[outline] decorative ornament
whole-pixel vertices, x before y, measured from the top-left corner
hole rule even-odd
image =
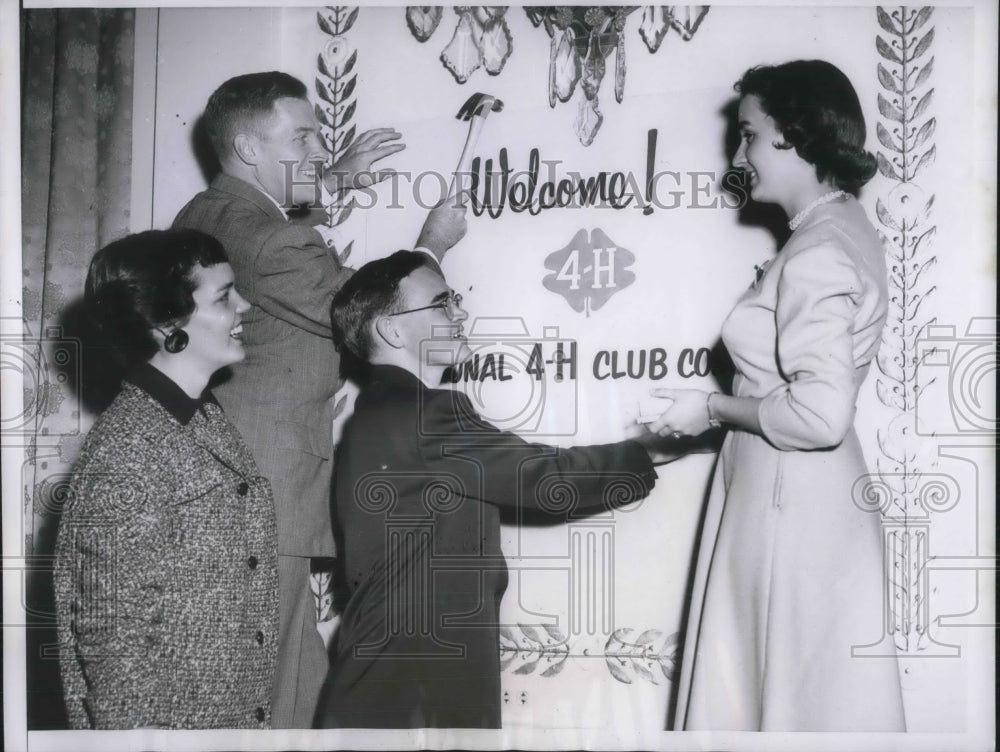
[[[357,101],[355,94],[358,78],[354,71],[358,56],[357,50],[346,35],[357,21],[359,7],[333,6],[317,11],[317,22],[321,30],[329,37],[323,45],[317,59],[318,74],[315,80],[316,92],[320,101],[315,107],[315,113],[325,145],[331,155],[331,162],[335,163],[352,144],[356,134],[356,127],[353,122]],[[352,197],[348,202],[336,201],[326,210],[326,222],[316,226],[330,247],[337,246],[338,231],[334,229],[348,219],[357,203]],[[346,262],[351,252],[352,243],[348,243],[338,253],[341,263]]]
[[[575,132],[582,146],[590,146],[603,123],[604,117],[599,108],[598,98],[596,96],[592,99],[584,98],[579,101],[577,118],[574,123]]]
[[[671,15],[671,26],[681,37],[685,41],[689,41],[697,30],[709,9],[708,5],[696,5],[692,6],[674,6],[664,9],[669,11]]]
[[[596,31],[592,31],[589,38],[587,52],[582,67],[581,84],[585,97],[589,100],[596,99],[606,68],[600,42]]]
[[[320,124],[320,132],[333,163],[337,162],[354,141],[356,130],[353,120],[357,105],[356,90],[358,79],[355,69],[358,57],[357,50],[347,35],[357,20],[360,9],[356,7],[330,6],[317,11],[317,24],[328,38],[322,46],[317,61],[318,74],[315,80],[315,88],[320,101],[315,108],[315,115]],[[338,200],[327,208],[325,223],[315,226],[327,244],[336,254],[343,265],[351,255],[353,241],[343,244],[339,227],[351,214],[357,202],[352,197],[346,204]],[[327,628],[338,612],[334,597],[334,580],[330,571],[313,560],[314,567],[309,576],[309,585],[314,598],[317,622]],[[343,411],[348,397],[339,391],[333,414],[334,422]]]
[[[344,36],[336,35],[329,39],[323,47],[321,54],[326,71],[335,71],[343,68],[344,64],[348,61],[353,49]]]
[[[624,34],[619,30],[617,34],[618,39],[616,49],[615,78],[615,97],[618,104],[622,103],[624,97],[624,93],[626,69],[625,48]],[[624,19],[622,19],[622,24],[624,23]]]
[[[164,349],[171,354],[176,354],[181,352],[189,345],[189,335],[183,329],[177,328],[165,337],[164,344]]]
[[[512,51],[512,38],[504,16],[506,9],[504,8],[486,22],[481,39],[481,49],[484,68],[491,75],[498,75],[502,70]]]
[[[408,27],[415,38],[420,42],[427,41],[439,25],[443,14],[441,6],[408,6],[406,10],[406,19]]]
[[[604,657],[606,667],[615,680],[624,684],[632,684],[638,678],[657,686],[659,674],[670,683],[676,680],[679,643],[679,633],[664,635],[661,630],[649,629],[636,634],[637,630],[630,628],[615,629],[601,645],[578,634],[566,634],[558,626],[518,624],[501,626],[499,631],[500,671],[521,675],[536,674],[543,678],[555,677],[566,668],[568,658]],[[509,692],[505,692],[505,702],[509,702]],[[526,701],[522,691],[522,704]]]
[[[457,6],[454,10],[460,16],[451,40],[441,53],[440,59],[459,84],[464,84],[475,71],[482,67],[491,75],[498,75],[502,70],[513,49],[512,38],[505,19],[507,6]],[[411,6],[406,9],[407,25],[416,39],[421,42],[427,41],[439,25],[442,15],[442,7],[420,6]]]
[[[594,141],[604,119],[597,104],[599,90],[606,71],[606,59],[615,51],[614,91],[616,103],[624,100],[626,73],[626,57],[624,35],[627,17],[641,6],[528,6],[523,9],[534,27],[542,26],[551,39],[548,75],[548,100],[551,107],[571,99],[579,82],[588,104],[580,104],[575,127],[578,138],[587,147]],[[440,55],[441,61],[459,84],[464,84],[481,66],[490,75],[500,75],[513,50],[512,36],[505,19],[507,6],[456,6],[455,11],[459,17],[451,39]],[[684,41],[691,40],[709,10],[707,5],[688,6],[645,6],[639,32],[651,53],[655,53],[669,30],[673,28]],[[442,14],[441,6],[408,6],[405,11],[407,27],[419,42],[427,41],[440,23]]]
[[[642,21],[639,28],[640,35],[651,53],[655,53],[658,49],[671,25],[672,17],[672,8],[668,6],[646,6],[643,11]]]
[[[575,38],[573,33],[570,29],[566,29],[553,37],[553,46],[554,50],[550,64],[551,75],[550,82],[550,106],[555,107],[555,99],[566,103],[572,96],[577,83],[580,79],[582,68],[581,60],[575,49]],[[557,36],[559,41],[556,45]]]
[[[548,272],[543,280],[543,287],[562,296],[572,309],[588,317],[605,305],[612,296],[634,283],[636,277],[631,268],[635,261],[635,255],[626,248],[619,246],[599,228],[595,228],[589,233],[585,228],[576,232],[569,244],[547,256],[544,263]],[[581,107],[589,105],[592,100],[582,100]]]
[[[482,65],[482,54],[480,44],[483,28],[475,19],[473,10],[467,6],[454,8],[460,17],[451,41],[442,52],[440,57],[445,66],[452,74],[458,83],[465,83],[471,74]]]
[[[881,59],[876,70],[882,90],[877,96],[876,136],[882,148],[876,154],[879,173],[893,186],[875,202],[887,264],[890,303],[888,316],[877,358],[876,394],[880,402],[895,413],[887,428],[878,432],[877,473],[870,477],[883,491],[881,510],[886,553],[890,560],[888,632],[875,654],[951,655],[953,646],[937,644],[930,631],[935,617],[929,611],[928,561],[930,522],[920,491],[935,475],[927,472],[936,464],[936,452],[920,422],[916,406],[921,394],[934,380],[922,381],[924,352],[919,342],[936,319],[920,309],[936,289],[925,274],[938,260],[930,251],[937,230],[931,219],[934,198],[913,182],[935,159],[936,148],[932,141],[937,119],[928,115],[934,92],[929,85],[935,59],[929,54],[935,29],[926,27],[934,8],[899,7],[890,11],[877,7],[876,19],[882,33],[875,35],[875,48]]]
[[[578,139],[585,147],[594,142],[604,118],[597,103],[599,91],[606,72],[608,56],[615,51],[614,91],[616,103],[624,100],[627,67],[624,34],[627,17],[640,6],[534,6],[524,8],[534,27],[543,26],[551,38],[549,76],[549,104],[554,108],[557,101],[567,102],[572,96],[579,81],[586,101],[579,105],[575,128]],[[683,39],[690,40],[708,11],[708,6],[648,6],[644,10],[639,32],[650,51],[655,52],[669,29],[673,28]]]

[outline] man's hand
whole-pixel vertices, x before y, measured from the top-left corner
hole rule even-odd
[[[649,456],[651,462],[655,465],[662,465],[673,461],[683,456],[686,452],[678,441],[662,437],[644,430],[642,432],[629,438],[643,446]]]
[[[628,437],[643,446],[654,465],[660,465],[672,462],[688,454],[712,453],[718,451],[721,438],[718,432],[708,432],[697,437],[686,436],[680,438],[664,437],[650,431],[644,427],[639,427]]]
[[[368,187],[391,177],[396,171],[392,169],[373,170],[373,164],[406,148],[404,143],[394,143],[402,137],[399,132],[390,128],[377,128],[365,132],[359,136],[333,165],[324,171],[323,180],[328,191],[335,196],[342,191],[353,188],[358,189]]]
[[[416,246],[425,248],[432,252],[439,262],[443,259],[445,252],[453,246],[467,233],[467,223],[465,202],[448,195],[430,211],[421,231]]]

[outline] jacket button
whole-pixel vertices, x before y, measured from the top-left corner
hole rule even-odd
[[[238,484],[236,490],[239,496],[246,496],[249,491],[249,485],[245,481]]]
[[[258,566],[258,560],[256,556],[252,555],[248,557],[247,562],[249,568],[254,569]]]
[[[264,722],[266,715],[264,710],[262,707],[258,707],[255,712],[255,716],[258,722]]]
[[[258,631],[255,636],[255,638],[258,644],[262,645],[264,641],[264,635],[262,631]]]

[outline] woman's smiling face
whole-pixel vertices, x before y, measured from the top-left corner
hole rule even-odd
[[[787,211],[798,203],[797,197],[804,188],[814,187],[819,183],[815,173],[815,168],[800,157],[793,148],[778,148],[785,140],[773,119],[764,111],[758,98],[752,94],[741,98],[738,112],[740,145],[733,159],[733,166],[746,172],[750,188],[750,195],[755,202],[780,204]]]
[[[198,285],[193,293],[196,308],[182,328],[189,336],[189,343],[183,352],[186,359],[192,366],[200,370],[204,368],[209,376],[220,368],[244,360],[246,354],[242,341],[242,314],[250,309],[250,304],[235,290],[233,268],[226,262],[206,267],[196,266],[191,275]]]

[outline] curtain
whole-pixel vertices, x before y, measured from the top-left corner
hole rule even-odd
[[[40,9],[21,12],[21,79],[23,318],[24,409],[20,427],[28,448],[22,473],[25,553],[33,563],[25,588],[28,614],[28,729],[65,727],[54,630],[50,562],[61,505],[67,500],[69,471],[96,410],[106,398],[102,390],[88,386],[88,375],[98,364],[88,363],[81,341],[81,297],[89,261],[99,247],[128,233],[131,171],[134,11],[117,9]]]

